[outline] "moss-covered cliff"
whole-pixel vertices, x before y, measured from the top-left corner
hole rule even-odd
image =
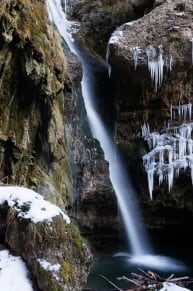
[[[3,183],[15,183],[21,185],[27,185],[36,188],[41,186],[42,193],[48,195],[55,192],[54,196],[48,198],[61,206],[69,206],[71,202],[71,174],[68,162],[65,146],[65,140],[63,119],[65,82],[67,82],[65,59],[60,44],[60,39],[48,23],[46,8],[44,1],[29,1],[5,1],[0,4],[0,25],[1,29],[0,38],[0,114],[1,118],[0,123],[0,148],[1,162],[0,181]],[[60,197],[57,192],[62,194]]]
[[[70,87],[67,75],[65,58],[62,50],[60,38],[49,23],[47,15],[46,2],[37,0],[16,0],[14,1],[4,1],[0,3],[0,181],[1,185],[12,184],[25,186],[35,189],[47,199],[64,209],[72,208],[72,176],[69,164],[65,134],[64,115],[65,106],[64,102],[66,90]],[[5,241],[8,247],[24,258],[40,290],[78,290],[85,280],[90,264],[90,256],[87,245],[81,237],[79,231],[75,225],[65,223],[61,217],[57,217],[51,222],[45,221],[35,224],[27,220],[21,219],[13,209],[4,204],[1,208],[1,239]],[[53,272],[46,271],[41,267],[40,260],[45,258],[52,264],[61,264],[60,271],[57,278]]]

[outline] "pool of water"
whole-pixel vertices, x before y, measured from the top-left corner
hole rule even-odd
[[[107,254],[100,257],[94,265],[89,275],[87,283],[84,289],[89,288],[92,290],[109,290],[113,288],[108,282],[101,277],[101,275],[105,276],[112,282],[121,288],[129,288],[131,285],[126,282],[122,280],[118,280],[119,277],[124,276],[131,278],[131,272],[141,274],[139,268],[143,269],[145,271],[149,270],[153,271],[164,278],[166,278],[173,274],[177,277],[186,276],[193,277],[193,248],[189,247],[185,248],[177,248],[173,247],[170,249],[171,245],[161,253],[155,255],[139,256],[132,256],[126,252],[122,252]],[[193,285],[188,284],[186,287],[193,291]]]

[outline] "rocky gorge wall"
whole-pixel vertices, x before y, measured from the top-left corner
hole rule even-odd
[[[88,123],[87,116],[81,94],[81,90],[80,83],[82,76],[81,66],[77,59],[74,55],[70,54],[70,57],[67,58],[67,69],[70,81],[72,85],[72,89],[67,92],[65,99],[65,125],[67,136],[67,142],[73,176],[74,202],[73,215],[77,220],[82,232],[92,243],[98,250],[107,247],[113,247],[109,245],[109,237],[115,241],[118,233],[119,225],[117,214],[117,205],[115,195],[109,177],[109,169],[107,161],[105,161],[103,152],[98,141],[92,138]]]
[[[97,54],[105,58],[106,47],[109,41],[108,61],[111,68],[111,80],[116,86],[115,102],[116,110],[116,116],[115,120],[116,126],[116,141],[134,181],[143,210],[146,222],[150,229],[176,229],[181,225],[183,229],[188,229],[192,222],[193,212],[192,186],[190,168],[185,171],[181,168],[179,177],[174,179],[174,184],[169,194],[167,180],[159,187],[158,176],[154,178],[153,202],[149,197],[148,181],[142,158],[149,151],[147,143],[142,136],[141,126],[145,123],[149,125],[151,132],[161,133],[166,126],[171,123],[171,108],[192,103],[193,98],[192,57],[192,39],[193,35],[192,18],[193,12],[192,1],[168,1],[144,1],[140,9],[138,1],[95,1],[90,4],[86,1],[68,1],[69,5],[67,12],[70,16],[80,21],[84,36],[86,40],[86,45]],[[177,118],[174,122],[174,126],[179,125]],[[110,41],[108,38],[115,28]],[[154,50],[152,59],[150,48]]]
[[[0,135],[1,157],[1,164],[0,181],[3,183],[23,185],[27,185],[36,188],[38,187],[48,198],[62,207],[68,207],[72,202],[71,192],[72,190],[72,177],[66,152],[63,117],[64,105],[64,94],[66,79],[66,64],[60,44],[60,40],[58,36],[48,24],[46,9],[45,3],[34,1],[31,3],[27,1],[13,1],[10,3],[7,1],[1,4],[1,17],[0,22],[1,28],[0,45],[1,51],[0,55],[1,65],[1,88],[0,93],[1,103],[0,114],[1,118]],[[56,193],[51,197],[54,192]]]
[[[67,17],[70,19],[76,20],[80,22],[81,28],[79,33],[79,37],[89,49],[92,53],[96,54],[105,58],[108,40],[112,32],[119,26],[124,23],[137,18],[145,13],[144,11],[149,11],[154,5],[161,1],[149,0],[126,0],[122,1],[118,0],[96,0],[92,1],[86,0],[67,0],[66,2],[67,11],[66,9]]]
[[[67,63],[61,45],[61,39],[48,20],[46,2],[40,1],[17,0],[15,1],[3,1],[0,5],[0,177],[1,189],[11,184],[28,187],[34,189],[47,199],[65,211],[72,209],[73,201],[73,189],[72,172],[68,155],[64,118],[66,92],[72,88],[67,72]],[[4,203],[1,207],[1,219],[0,236],[1,242],[25,260],[30,271],[37,290],[78,290],[85,282],[92,260],[92,255],[87,243],[81,236],[78,228],[73,222],[67,223],[59,216],[55,217],[52,222],[46,220],[36,223],[21,218],[16,211]],[[40,263],[42,259],[53,265],[60,265],[57,276],[53,272],[44,269]],[[29,210],[29,204],[23,207],[24,212]],[[26,193],[25,189],[20,191]]]
[[[155,174],[154,181],[153,201],[148,201],[149,192],[147,181],[147,174],[143,165],[142,157],[148,153],[148,144],[142,139],[141,127],[144,123],[149,124],[150,131],[160,133],[164,132],[164,127],[170,127],[171,122],[171,107],[192,103],[193,97],[192,56],[192,43],[193,29],[192,25],[193,11],[193,6],[191,1],[167,1],[138,20],[131,23],[125,24],[116,30],[113,35],[114,39],[110,45],[110,62],[117,81],[117,93],[116,97],[117,111],[117,141],[124,157],[127,159],[127,163],[132,170],[133,176],[136,182],[138,192],[143,205],[145,216],[150,227],[155,228],[177,228],[177,225],[188,225],[192,223],[193,198],[192,197],[192,185],[190,175],[190,170],[185,171],[181,168],[179,178],[174,179],[174,184],[169,194],[167,181],[164,182],[162,187],[159,187],[158,178]],[[155,51],[155,56],[156,62],[151,66],[151,58],[150,45]],[[179,125],[176,118],[173,126]],[[158,68],[162,60],[165,64]],[[158,76],[154,75],[157,66]],[[187,123],[187,120],[181,120],[181,123]],[[158,79],[161,78],[160,85]],[[155,215],[156,219],[152,222]]]

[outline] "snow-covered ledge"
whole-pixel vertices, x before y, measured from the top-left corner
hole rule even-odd
[[[7,202],[8,206],[16,210],[18,214],[18,216],[22,218],[31,220],[32,222],[37,223],[45,220],[50,221],[56,216],[61,215],[67,224],[70,224],[70,219],[60,208],[46,200],[38,193],[30,189],[22,187],[16,186],[0,186],[0,203],[1,205]]]

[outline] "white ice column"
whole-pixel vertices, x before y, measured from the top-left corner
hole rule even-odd
[[[168,165],[168,191],[170,192],[173,185],[174,172],[174,168],[172,163]]]
[[[151,163],[147,170],[148,182],[149,193],[150,195],[151,200],[153,199],[152,192],[153,192],[154,184],[154,177],[155,167],[155,163]]]
[[[110,44],[108,43],[106,51],[106,62],[108,67],[108,71],[109,79],[111,76],[111,70],[112,72],[111,65],[109,63],[110,49]]]
[[[183,159],[185,154],[186,154],[186,141],[181,135],[179,138],[178,144],[179,142],[179,159]]]
[[[188,103],[187,105],[188,109],[189,119],[190,122],[192,118],[192,103]]]
[[[192,139],[188,139],[187,144],[187,149],[188,155],[192,155],[193,149],[193,140]]]
[[[132,48],[133,52],[134,66],[136,71],[137,68],[139,56],[141,52],[141,50],[139,46],[136,46]]]

